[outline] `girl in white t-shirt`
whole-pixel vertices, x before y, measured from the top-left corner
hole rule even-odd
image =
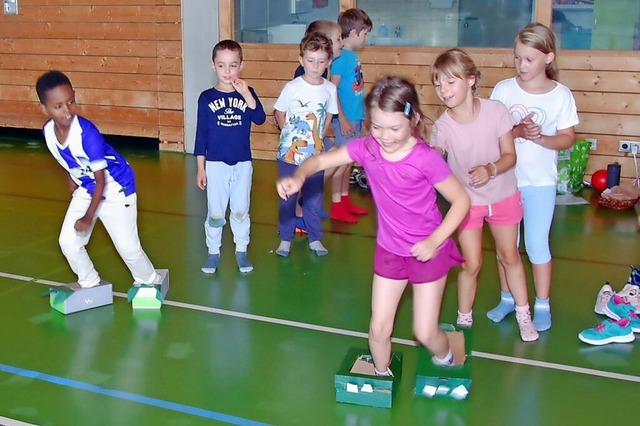
[[[542,24],[534,23],[528,25],[517,34],[514,52],[514,59],[517,76],[499,82],[494,89],[491,97],[505,104],[517,124],[513,129],[517,156],[516,175],[524,209],[524,238],[526,251],[532,266],[536,297],[533,322],[539,332],[551,328],[551,315],[549,301],[552,271],[552,259],[549,247],[549,234],[554,211],[557,179],[557,150],[570,148],[575,140],[574,128],[579,122],[574,98],[569,89],[556,81],[559,73],[556,57],[556,44],[553,32]],[[500,303],[486,314],[492,320],[497,323],[514,310],[514,302],[510,291],[511,282],[504,274],[504,270],[498,261],[502,293]]]
[[[431,69],[431,80],[438,96],[448,108],[434,124],[430,143],[447,155],[447,160],[454,174],[466,189],[471,201],[471,210],[458,228],[458,239],[465,260],[458,276],[458,312],[457,325],[470,327],[473,322],[472,311],[477,289],[477,281],[482,262],[482,243],[483,227],[485,220],[495,241],[496,251],[509,279],[515,300],[516,315],[522,341],[536,341],[539,335],[531,321],[527,291],[526,276],[517,245],[518,228],[523,212],[513,167],[517,163],[513,137],[511,132],[514,122],[504,105],[494,100],[481,99],[476,96],[476,87],[480,74],[472,59],[460,49],[450,49],[438,56]]]

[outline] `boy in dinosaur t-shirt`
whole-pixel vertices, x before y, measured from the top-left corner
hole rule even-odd
[[[323,152],[322,140],[331,121],[332,116],[338,112],[336,86],[324,78],[323,74],[330,64],[333,52],[331,39],[318,32],[305,36],[300,43],[300,63],[304,70],[304,74],[287,83],[274,106],[275,110],[274,115],[281,130],[277,158],[280,177],[292,175],[300,164],[312,155]],[[328,250],[321,244],[322,232],[320,213],[322,208],[323,192],[323,172],[319,172],[307,179],[302,189],[303,199],[302,206],[311,250],[319,256],[328,255]],[[281,241],[276,251],[278,255],[285,257],[289,255],[292,240],[295,232],[296,220],[295,212],[297,196],[292,196],[285,200],[280,200],[279,209],[279,224],[278,229]]]

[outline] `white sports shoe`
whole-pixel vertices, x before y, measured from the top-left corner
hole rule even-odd
[[[595,305],[594,310],[596,314],[605,315],[604,309],[614,293],[611,286],[607,282],[600,290],[597,296]]]
[[[632,284],[626,284],[625,286],[617,295],[623,298],[626,302],[630,304],[635,308],[636,312],[640,311],[640,286]]]

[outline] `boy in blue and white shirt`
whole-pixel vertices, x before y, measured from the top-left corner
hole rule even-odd
[[[85,247],[88,243],[97,218],[101,220],[121,257],[131,272],[136,284],[152,285],[160,282],[160,278],[141,246],[137,226],[137,201],[134,172],[124,158],[108,144],[92,122],[76,114],[75,93],[68,77],[60,71],[51,71],[44,74],[37,80],[36,87],[42,112],[51,119],[42,127],[47,146],[56,160],[68,171],[68,183],[73,196],[64,219],[59,239],[62,251],[77,277],[80,287],[87,288],[98,285],[101,279],[88,255]]]

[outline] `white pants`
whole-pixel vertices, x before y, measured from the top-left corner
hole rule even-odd
[[[246,252],[250,239],[250,218],[249,211],[253,169],[251,161],[240,162],[232,166],[222,162],[216,162],[206,161],[207,185],[207,196],[208,214],[204,224],[206,241],[209,254],[219,254],[222,241],[223,227],[226,223],[226,216],[227,206],[231,207],[230,222],[236,248],[240,252]]]
[[[81,187],[74,193],[64,219],[59,239],[60,246],[71,268],[78,277],[78,283],[83,287],[90,287],[99,283],[100,278],[86,250],[87,245],[95,225],[96,219],[100,219],[113,242],[117,251],[129,269],[136,283],[143,284],[152,284],[157,276],[152,264],[141,246],[138,234],[137,221],[137,194],[122,197],[115,200],[103,200],[98,207],[94,220],[88,231],[84,232],[77,232],[74,227],[76,221],[85,215],[91,201]]]

